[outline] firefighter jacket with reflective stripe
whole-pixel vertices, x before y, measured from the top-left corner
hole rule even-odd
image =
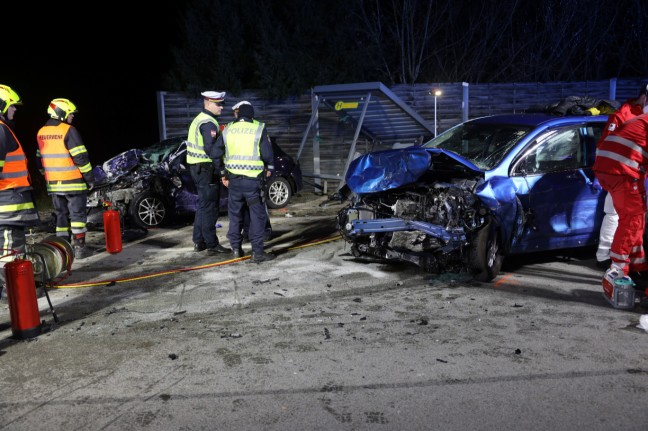
[[[265,125],[256,121],[251,122],[243,121],[238,121],[228,125],[223,132],[223,139],[225,147],[225,155],[224,159],[225,169],[231,173],[237,175],[241,175],[254,178],[258,177],[264,170],[264,163],[261,157],[259,146]]]
[[[643,105],[635,103],[635,99],[630,99],[620,106],[617,111],[609,116],[605,127],[602,132],[601,138],[599,140],[599,144],[605,140],[609,134],[612,134],[616,132],[620,126],[628,120],[642,114],[643,112]]]
[[[9,126],[0,120],[2,126],[4,135],[14,141],[17,148],[13,151],[8,151],[5,156],[0,162],[1,171],[0,172],[0,190],[14,189],[20,187],[31,187],[27,160],[23,150],[17,138]]]
[[[2,179],[0,179],[0,225],[17,226],[35,226],[40,224],[39,216],[33,199],[25,154],[17,138],[9,126],[0,118],[0,165],[2,165]]]
[[[47,181],[47,193],[54,194],[80,193],[87,191],[87,184],[94,181],[88,154],[77,130],[69,124],[55,119],[50,119],[39,131],[37,137],[38,144],[37,161]]]
[[[610,135],[597,147],[595,162],[592,168],[594,172],[600,172],[615,175],[625,175],[638,179],[644,177],[648,163],[648,114],[642,114],[623,123],[616,133]]]
[[[210,148],[218,137],[219,129],[219,125],[215,117],[207,111],[204,110],[195,117],[190,126],[187,139],[187,163],[191,164],[202,163],[211,163],[212,159],[207,154],[205,146],[207,144]],[[210,142],[206,143],[205,138],[201,130],[202,125],[206,125],[205,132],[209,132]]]

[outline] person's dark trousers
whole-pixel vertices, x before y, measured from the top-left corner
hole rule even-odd
[[[195,214],[192,237],[194,244],[199,244],[204,243],[208,249],[216,247],[219,243],[216,233],[216,224],[218,217],[220,193],[220,188],[219,183],[214,183],[214,168],[212,162],[208,163],[190,164],[190,172],[193,180],[197,188],[198,202],[198,206]]]
[[[72,234],[81,234],[87,231],[86,225],[87,219],[87,193],[76,193],[74,194],[52,194],[52,201],[56,216],[56,235],[65,238],[70,242],[70,228]]]
[[[0,262],[8,262],[15,259],[11,252],[24,253],[25,251],[26,237],[26,228],[23,226],[0,225],[0,248],[2,248],[0,256],[7,256]],[[3,263],[0,263],[0,272],[3,277],[4,275],[4,270],[2,269]]]
[[[248,235],[252,248],[254,254],[264,254],[264,236],[267,219],[267,212],[261,198],[261,183],[258,179],[245,177],[230,178],[229,184],[228,207],[229,227],[227,235],[232,250],[236,250],[240,248],[242,241],[242,231],[244,224],[244,216],[245,206],[247,206],[250,214],[250,221]]]
[[[243,223],[242,234],[244,240],[249,240],[248,232],[250,223],[250,213],[246,204],[243,209]],[[265,240],[270,240],[272,233],[272,228],[268,211],[267,205],[263,202],[266,212],[266,223],[264,236]]]

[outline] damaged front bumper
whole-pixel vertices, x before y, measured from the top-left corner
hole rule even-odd
[[[389,260],[400,260],[412,263],[429,272],[436,273],[451,270],[461,270],[463,250],[467,243],[467,238],[464,229],[460,227],[449,229],[443,226],[427,222],[400,218],[373,218],[372,212],[362,208],[348,207],[338,213],[338,227],[345,240],[351,244],[351,252],[356,257],[367,255]]]

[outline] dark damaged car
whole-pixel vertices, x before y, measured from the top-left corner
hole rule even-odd
[[[102,224],[101,215],[105,206],[110,205],[119,210],[124,222],[132,226],[146,229],[162,226],[178,215],[194,214],[197,207],[197,190],[190,174],[186,160],[186,145],[183,138],[178,137],[165,140],[143,149],[130,149],[93,168],[95,179],[95,186],[88,196],[89,224]],[[285,207],[290,201],[293,195],[303,188],[301,169],[298,163],[281,149],[273,139],[274,161],[274,174],[265,181],[267,207],[274,209]],[[223,213],[227,207],[227,188],[221,185],[220,209]]]
[[[349,167],[340,195],[351,202],[338,213],[338,226],[353,255],[411,262],[433,273],[469,271],[477,281],[490,281],[498,275],[505,256],[534,252],[589,246],[597,243],[603,215],[604,194],[591,169],[595,156],[595,148],[608,116],[571,116],[559,117],[540,114],[517,114],[485,117],[464,122],[422,145],[365,154],[353,160]]]

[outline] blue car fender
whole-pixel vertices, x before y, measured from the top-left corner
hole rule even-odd
[[[515,184],[507,177],[495,177],[483,182],[476,187],[475,193],[489,210],[492,217],[496,224],[502,239],[502,245],[506,251],[509,249],[512,239],[521,234],[524,223],[523,209],[522,205],[517,196],[517,192]]]

